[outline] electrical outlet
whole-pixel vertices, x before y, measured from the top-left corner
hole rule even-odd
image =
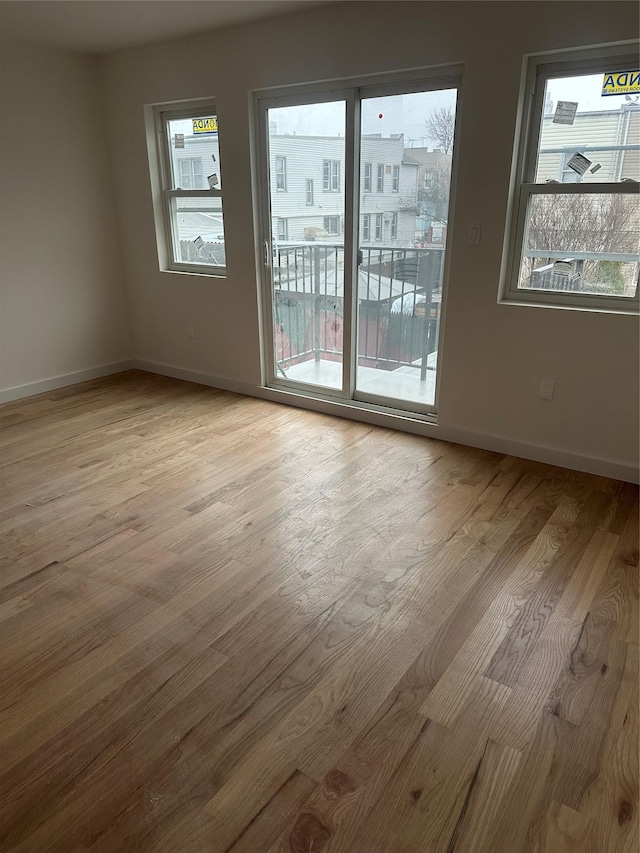
[[[540,399],[549,400],[553,399],[555,383],[555,379],[542,379],[540,384],[539,397]]]
[[[188,321],[187,324],[187,337],[193,339],[195,338],[195,326],[194,322]]]

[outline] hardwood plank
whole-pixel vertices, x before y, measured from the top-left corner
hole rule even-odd
[[[629,646],[622,688],[617,694],[602,749],[603,762],[601,774],[588,787],[580,804],[580,811],[591,819],[591,823],[586,848],[589,853],[605,850],[619,851],[623,853],[631,853],[638,847],[638,783],[640,772],[638,759],[639,751],[639,706],[638,675],[640,660],[638,647]]]
[[[338,851],[344,853],[524,853],[636,851],[638,842],[638,488],[630,484],[287,407],[136,371],[0,406],[0,644],[0,848],[23,853],[119,853],[123,851]]]
[[[526,661],[562,595],[575,567],[591,542],[593,522],[605,513],[612,499],[605,493],[593,491],[568,533],[551,563],[536,586],[496,651],[486,672],[487,676],[510,687],[515,685]]]
[[[590,821],[581,814],[556,801],[552,801],[546,813],[541,829],[540,836],[535,847],[535,853],[583,853],[587,848],[587,838],[590,828]]]
[[[501,814],[505,798],[511,788],[522,757],[521,753],[489,740],[484,758],[480,765],[477,779],[468,802],[468,807],[465,813],[461,815],[453,834],[449,848],[450,853],[479,853],[487,848],[487,844],[492,827]]]

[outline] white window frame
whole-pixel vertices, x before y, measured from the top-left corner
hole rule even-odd
[[[327,159],[323,161],[323,192],[340,192],[340,161]]]
[[[374,225],[375,229],[375,235],[374,240],[382,240],[383,218],[381,213],[375,215]]]
[[[200,189],[200,187],[194,187],[193,185],[195,176],[202,179],[202,158],[198,157],[184,157],[177,160],[179,167],[182,180],[183,166],[189,164],[189,173],[188,180],[192,185],[188,187],[183,187],[183,189]],[[198,176],[195,175],[196,170],[192,167],[198,162],[200,170]]]
[[[371,193],[372,181],[372,163],[364,163],[363,189],[363,193]]]
[[[384,164],[377,164],[376,169],[376,192],[380,193],[384,192]]]
[[[640,302],[639,286],[634,297],[614,296],[518,287],[523,247],[525,243],[530,200],[537,194],[555,195],[572,194],[638,194],[640,184],[625,182],[601,183],[535,183],[541,124],[544,114],[544,98],[546,81],[555,77],[566,77],[612,71],[619,67],[637,67],[637,42],[620,44],[596,49],[585,49],[550,55],[530,56],[523,80],[523,96],[524,107],[513,166],[510,200],[509,225],[506,234],[499,298],[499,302],[535,306],[604,312],[638,314]],[[637,256],[620,254],[615,260],[635,261]],[[558,253],[565,257],[579,254],[568,251]]]
[[[226,277],[226,265],[189,263],[178,260],[180,243],[175,214],[175,206],[180,198],[218,198],[222,200],[222,191],[218,189],[202,189],[196,190],[174,189],[170,146],[171,142],[168,134],[169,122],[182,119],[193,119],[217,114],[215,101],[200,102],[189,104],[187,102],[149,107],[149,118],[153,114],[157,143],[159,187],[162,195],[161,215],[163,228],[158,231],[159,253],[161,270],[197,274],[209,277]],[[160,235],[160,231],[164,232],[164,246]],[[156,209],[159,220],[158,207]]]
[[[392,170],[392,192],[397,193],[399,192],[400,174],[400,165],[393,165]]]
[[[390,220],[390,239],[397,239],[398,227],[398,216],[397,212],[392,212]]]
[[[306,179],[305,186],[306,206],[314,206],[314,183],[313,179]]]
[[[279,155],[275,157],[275,172],[276,190],[280,192],[287,192],[287,180],[286,157]]]
[[[278,241],[288,241],[288,219],[283,217],[277,217],[277,227]]]
[[[324,229],[328,234],[333,235],[340,235],[340,219],[339,215],[330,215],[324,217]],[[333,229],[332,225],[335,225],[335,230]]]
[[[371,218],[370,214],[363,214],[362,241],[370,241],[370,234]]]

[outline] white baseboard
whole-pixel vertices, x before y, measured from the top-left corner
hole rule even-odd
[[[371,407],[350,404],[337,401],[328,401],[259,386],[163,364],[135,359],[130,366],[143,370],[242,394],[311,410],[326,414],[340,416],[379,426],[397,429],[441,440],[528,459],[552,465],[634,483],[640,482],[640,473],[637,467],[614,460],[585,456],[561,449],[543,445],[536,445],[503,436],[459,429],[406,416],[381,412]]]
[[[640,483],[640,469],[632,465],[609,459],[587,456],[544,445],[534,445],[504,436],[481,433],[453,428],[443,428],[447,440],[453,442],[552,465],[633,483]]]
[[[126,360],[57,376],[48,379],[0,390],[0,403],[5,403],[32,396],[85,381],[118,373],[128,370],[133,367],[133,362]]]

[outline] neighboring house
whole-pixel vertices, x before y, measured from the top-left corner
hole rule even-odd
[[[209,178],[216,189],[221,189],[221,177],[218,133],[206,133],[194,134],[189,132],[191,121],[184,121],[184,133],[170,141],[175,185],[181,189],[192,190],[209,188]],[[181,201],[181,211],[177,219],[181,240],[192,241],[200,236],[206,243],[224,243],[224,234],[221,201],[212,199],[204,206],[202,199],[189,199],[188,207],[185,199]]]
[[[411,147],[406,153],[418,166],[417,186],[414,198],[416,211],[416,238],[425,245],[443,246],[446,239],[446,229],[448,217],[449,195],[452,164],[452,155],[439,148],[430,149],[426,147]]]
[[[583,153],[593,164],[588,171],[586,179],[590,182],[616,182],[626,178],[640,181],[640,106],[636,104],[624,104],[617,109],[583,112],[578,112],[572,125],[553,123],[553,103],[548,101],[546,113],[543,119],[537,177],[539,182],[553,180],[565,183],[578,181],[579,175],[566,164],[576,152]]]
[[[344,138],[309,136],[270,133],[271,208],[275,241],[294,242],[321,238],[342,240],[344,229]],[[405,158],[404,135],[386,137],[371,135],[362,138],[360,197],[360,235],[362,245],[406,246],[413,242],[415,233],[415,204],[407,204],[406,200],[416,195],[418,164]]]

